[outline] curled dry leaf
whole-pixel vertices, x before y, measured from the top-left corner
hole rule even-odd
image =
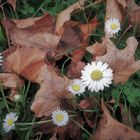
[[[125,13],[123,12],[127,13],[127,15],[131,24],[136,25],[137,28],[138,26],[138,31],[139,33],[140,25],[140,19],[139,21],[140,17],[140,6],[138,6],[135,2],[135,0],[115,0],[123,7],[123,11],[122,15]],[[119,8],[121,8],[120,5]]]
[[[60,37],[56,35],[54,35],[55,21],[53,18],[48,15],[46,15],[40,18],[32,18],[21,20],[14,20],[6,19],[8,20],[3,20],[2,23],[4,26],[4,27],[8,29],[9,36],[11,41],[14,46],[20,46],[33,47],[37,47],[43,49],[47,49],[49,48],[54,49],[57,45],[60,39]]]
[[[140,31],[140,6],[137,5],[134,0],[128,0],[127,8],[128,10],[128,15],[131,23],[135,25],[136,25],[136,28],[137,26]]]
[[[125,9],[127,7],[127,3],[126,0],[115,0],[121,5],[123,5],[121,6]]]
[[[95,134],[96,135],[91,136],[90,140],[118,140],[139,140],[140,138],[140,133],[137,132],[131,128],[115,120],[110,114],[107,108],[106,108],[104,103],[102,102],[101,108],[103,112],[103,116],[99,122],[99,125],[97,130]]]
[[[64,10],[58,14],[55,28],[55,32],[59,34],[61,28],[65,22],[70,20],[70,14],[75,10],[80,8],[81,10],[82,6],[83,5],[84,5],[85,0],[79,0],[79,1],[75,3],[69,7],[65,10]]]
[[[15,89],[18,87],[20,87],[23,83],[23,81],[19,79],[19,77],[15,74],[5,73],[1,73],[0,76],[0,81],[3,86]]]
[[[14,11],[16,11],[16,1],[18,0],[8,0],[7,2],[12,6]]]
[[[15,74],[10,73],[12,74],[9,73],[1,73],[0,76],[0,82],[2,86],[7,87],[11,89],[11,93],[9,98],[12,99],[13,99],[13,96],[18,93],[17,89],[21,87],[22,87],[23,83],[23,81]]]
[[[138,43],[134,36],[127,39],[126,44],[127,44],[125,48],[126,49],[121,50],[117,49],[115,45],[113,43],[109,38],[105,37],[103,40],[102,44],[107,47],[107,53],[105,55],[96,57],[96,61],[100,61],[108,63],[111,68],[113,69],[114,75],[114,81],[116,84],[119,83],[125,83],[131,75],[140,69],[140,60],[136,61],[135,62],[134,54],[135,56],[135,51],[137,47]]]

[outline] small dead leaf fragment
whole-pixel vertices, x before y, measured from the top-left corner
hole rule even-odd
[[[88,47],[86,47],[86,50],[90,53],[96,56],[101,56],[105,54],[106,52],[106,47],[101,44],[97,42],[96,43]]]
[[[98,128],[95,134],[96,135],[94,135],[89,139],[92,140],[96,140],[94,139],[99,140],[139,140],[140,138],[140,133],[138,132],[137,132],[131,128],[115,120],[110,114],[107,108],[106,108],[104,103],[102,101],[102,103],[101,107],[103,112],[103,116],[99,122]]]
[[[82,99],[78,105],[81,109],[86,109],[92,106],[90,105],[92,104],[88,103],[90,102],[85,99],[83,99],[83,101]]]
[[[55,33],[58,33],[60,29],[63,25],[65,22],[70,20],[70,14],[75,10],[80,8],[81,10],[82,6],[83,5],[84,5],[85,0],[79,0],[79,1],[75,3],[69,7],[58,14],[55,28]]]
[[[86,63],[80,61],[76,63],[71,63],[69,66],[69,71],[68,69],[67,76],[70,78],[80,78],[81,74],[81,70],[84,68],[85,64]]]
[[[96,61],[100,61],[108,63],[111,68],[113,69],[114,77],[114,81],[116,84],[119,83],[125,83],[131,75],[140,69],[140,60],[136,61],[135,62],[134,54],[135,56],[135,51],[137,47],[138,43],[134,36],[129,38],[128,38],[126,42],[127,46],[122,50],[117,49],[116,47],[110,39],[106,37],[105,39],[104,37],[102,44],[107,48],[107,52],[106,54],[102,56],[98,56],[96,57]]]
[[[85,63],[81,61],[85,53],[85,49],[78,49],[74,51],[73,50],[72,60],[69,66],[69,70],[68,70],[67,74],[69,78],[79,78],[81,75],[81,70],[84,68],[85,64]]]

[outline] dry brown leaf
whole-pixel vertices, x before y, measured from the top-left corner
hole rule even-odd
[[[29,80],[33,81],[37,78],[40,73],[40,67],[41,67],[45,64],[44,59],[46,53],[44,52],[46,51],[43,51],[37,48],[31,48],[23,47],[21,48],[17,48],[17,50],[9,55],[7,58],[7,62],[8,68],[10,68],[13,72],[23,76]],[[5,69],[7,69],[6,67]]]
[[[20,87],[23,83],[23,81],[19,79],[19,77],[15,74],[5,73],[1,73],[0,76],[0,81],[3,86],[8,87],[13,89],[17,89],[15,88]]]
[[[38,22],[40,20],[44,17],[40,16],[42,17],[38,17],[32,18],[32,17],[24,19],[19,19],[21,20],[17,19],[12,19],[12,22],[14,22],[17,28],[20,29],[29,28],[27,27],[35,26],[37,20]]]
[[[116,0],[123,8],[122,16],[124,13],[124,12],[129,14],[127,14],[127,15],[131,24],[136,25],[137,28],[138,26],[138,33],[140,29],[140,19],[139,21],[140,17],[140,6],[138,6],[135,2],[135,0]],[[120,5],[119,8],[121,8]]]
[[[136,25],[136,28],[137,26],[140,31],[140,6],[137,5],[134,0],[128,0],[127,8],[128,10],[128,15],[131,23],[135,25]]]
[[[12,101],[14,95],[17,94],[19,94],[17,89],[21,88],[24,82],[15,74],[9,73],[1,73],[0,76],[0,82],[2,86],[7,87],[11,89],[11,92],[9,97]]]
[[[77,47],[78,47],[83,40],[83,36],[81,35],[83,35],[81,31],[78,26],[79,24],[79,22],[71,21],[67,22],[66,22],[63,27],[64,27],[64,31],[61,37],[60,41],[57,46],[57,50],[63,51]]]
[[[55,32],[58,33],[59,33],[61,28],[65,22],[70,20],[70,14],[75,10],[80,8],[81,10],[82,6],[83,5],[84,5],[85,0],[79,0],[79,1],[70,6],[69,7],[58,14],[56,23]]]
[[[36,47],[44,49],[54,49],[57,45],[60,39],[60,37],[56,35],[54,35],[55,22],[53,18],[48,15],[46,15],[40,18],[34,18],[36,19],[30,18],[22,20],[9,20],[11,19],[3,20],[2,22],[4,26],[4,27],[8,29],[9,36],[11,41],[14,46],[21,46],[32,47]],[[20,22],[24,21],[23,22],[23,23]]]
[[[72,118],[76,121],[74,123],[71,119],[69,122],[66,126],[62,127],[58,127],[57,130],[56,130],[60,140],[82,140],[82,135],[81,128],[75,123],[77,123],[82,126],[84,125],[84,124],[83,120],[79,117],[74,117],[76,118]]]
[[[7,2],[12,6],[14,11],[16,11],[16,0],[8,0]]]
[[[121,6],[125,9],[127,7],[127,3],[126,0],[115,0],[121,5],[123,5]]]
[[[67,99],[72,97],[72,95],[67,91],[67,87],[72,81],[66,78],[67,77],[62,77],[57,74],[54,67],[50,66],[49,66],[44,62],[44,58],[46,53],[44,51],[37,48],[33,48],[21,47],[23,48],[19,48],[14,52],[10,55],[8,56],[7,61],[9,64],[12,70],[19,75],[20,75],[31,81],[35,82],[40,84],[40,88],[37,92],[36,96],[31,108],[35,113],[37,117],[48,116],[56,109],[60,107],[59,106],[61,103],[61,99],[65,98]]]
[[[81,70],[84,68],[85,64],[84,62],[80,61],[76,63],[71,63],[69,66],[68,73],[67,71],[67,76],[70,78],[80,78],[81,74]]]
[[[81,70],[84,68],[85,64],[85,63],[81,61],[85,53],[85,49],[78,49],[74,51],[73,52],[72,60],[69,66],[68,73],[67,71],[67,76],[70,78],[79,78],[81,75]]]
[[[45,65],[41,68],[40,69],[40,74],[37,79],[36,77],[36,82],[40,83],[40,88],[37,92],[36,96],[32,105],[31,108],[35,113],[36,116],[38,117],[47,116],[51,115],[52,111],[53,111],[60,107],[59,106],[61,103],[61,99],[68,99],[72,98],[72,96],[67,90],[68,85],[72,82],[72,81],[66,78],[67,77],[62,77],[57,74],[54,70],[54,67],[50,67],[46,65]]]
[[[121,22],[122,20],[122,15],[120,11],[119,7],[116,1],[117,0],[106,0],[106,17],[105,18],[106,20],[110,18],[116,18],[120,20]]]
[[[78,105],[81,109],[86,109],[92,106],[91,105],[91,104],[88,100],[84,99],[83,100],[82,99]]]
[[[63,42],[68,45],[65,45],[70,47],[71,48],[81,47],[79,48],[78,48],[74,50],[73,49],[72,55],[72,59],[70,60],[72,60],[69,66],[69,70],[68,70],[67,74],[69,78],[79,78],[81,75],[81,71],[85,65],[85,64],[82,60],[86,52],[85,47],[88,45],[89,41],[89,34],[91,34],[96,27],[97,27],[98,23],[96,19],[94,19],[89,22],[90,23],[84,24],[79,24],[78,26],[76,25],[71,27],[70,30],[71,31],[70,34],[66,34],[63,39],[63,36],[62,35]],[[71,43],[71,46],[68,46],[70,45]],[[74,33],[71,33],[72,32]],[[71,41],[72,40],[74,41]]]
[[[100,43],[96,42],[96,43],[88,47],[86,47],[86,50],[90,53],[97,56],[101,56],[105,54],[106,52],[106,47],[104,46]]]
[[[114,75],[114,81],[116,84],[119,83],[125,83],[131,75],[140,69],[140,60],[136,61],[135,62],[134,54],[135,56],[135,51],[137,47],[138,43],[134,36],[127,39],[126,44],[127,44],[125,49],[121,50],[117,49],[116,47],[110,39],[106,37],[107,38],[104,38],[102,43],[107,49],[107,53],[105,55],[101,56],[97,56],[96,59],[98,61],[100,61],[108,63],[111,68],[113,69]]]
[[[99,122],[99,125],[97,130],[95,134],[96,135],[94,135],[89,139],[92,140],[96,140],[94,139],[99,140],[139,140],[140,138],[140,133],[137,132],[131,128],[115,120],[110,114],[108,110],[105,106],[103,102],[102,103],[101,107],[103,112],[103,116]]]

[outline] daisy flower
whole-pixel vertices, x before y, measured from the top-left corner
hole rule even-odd
[[[52,118],[53,123],[58,126],[62,126],[67,124],[69,120],[69,117],[67,112],[59,109],[58,109],[54,111],[53,111],[51,116]]]
[[[17,122],[18,117],[16,113],[10,112],[12,113],[7,114],[5,118],[3,123],[3,127],[5,132],[9,132],[11,130],[15,128],[15,124],[14,124],[16,120]]]
[[[108,19],[105,23],[105,32],[110,36],[108,37],[113,37],[113,35],[117,33],[121,30],[120,26],[120,22],[119,19],[113,18]]]
[[[90,91],[93,92],[93,91],[98,92],[100,90],[104,90],[104,87],[109,87],[109,86],[112,82],[113,76],[112,69],[108,68],[108,64],[106,63],[104,63],[100,61],[98,62],[93,62],[90,64],[88,63],[81,72],[82,72],[82,74],[81,79],[84,85],[87,86]]]
[[[0,66],[2,66],[3,61],[3,57],[1,53],[0,54]]]
[[[84,86],[82,81],[78,79],[74,79],[73,83],[68,87],[68,90],[74,95],[78,94],[79,95],[83,93],[84,91],[85,93],[85,86]]]

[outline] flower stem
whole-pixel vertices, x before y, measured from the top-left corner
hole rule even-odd
[[[46,120],[44,121],[35,122],[23,123],[14,123],[17,125],[22,126],[31,125],[35,125],[47,123],[53,121],[51,120]]]
[[[20,126],[34,125],[42,124],[52,122],[52,120],[45,120],[43,121],[34,122],[22,123],[18,123],[18,122],[14,124]],[[69,117],[75,117],[79,115],[77,115],[69,115]]]
[[[78,123],[73,119],[71,118],[72,121],[76,124],[83,130],[90,136],[93,135],[91,133],[86,130],[83,126]]]
[[[4,102],[8,112],[10,112],[9,105],[8,107],[7,101],[5,97],[3,89],[1,84],[0,83],[0,88]]]

